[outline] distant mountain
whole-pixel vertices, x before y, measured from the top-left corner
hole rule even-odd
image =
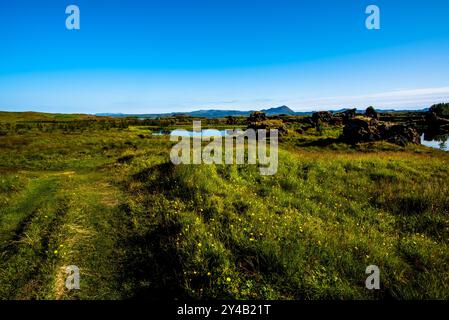
[[[284,106],[273,108],[262,110],[261,111],[266,113],[268,115],[278,115],[282,114],[289,115],[296,115],[296,112],[292,110],[288,107],[284,105]]]
[[[190,112],[177,112],[157,114],[134,114],[112,113],[99,113],[95,115],[100,116],[123,117],[151,118],[181,116],[181,115],[194,117],[215,118],[221,118],[229,116],[242,116],[246,117],[256,110],[245,111],[233,110],[227,110],[212,109],[208,110],[198,110]],[[284,105],[284,106],[260,110],[269,116],[280,115],[287,115],[308,116],[312,115],[313,111],[296,112]],[[424,112],[428,111],[428,108],[417,110],[406,110],[384,109],[377,109],[375,110],[381,113],[406,112]],[[330,110],[332,113],[343,112],[350,108],[343,108],[345,109],[334,110]],[[364,113],[366,109],[357,109],[357,113]]]
[[[227,110],[218,110],[212,109],[210,110],[202,110],[194,111],[186,113],[174,113],[171,115],[176,115],[183,114],[194,117],[218,118],[229,116],[247,116],[249,115],[251,111],[247,111]]]
[[[178,112],[159,114],[134,114],[112,113],[99,113],[95,115],[99,116],[126,117],[151,118],[163,117],[167,117],[180,115],[184,115],[194,117],[216,118],[220,118],[228,116],[248,116],[256,110],[249,111],[227,110],[209,109],[211,110],[200,110],[189,112]],[[270,116],[283,114],[290,115],[296,115],[298,114],[286,106],[260,110]]]

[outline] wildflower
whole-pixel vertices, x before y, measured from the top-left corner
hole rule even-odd
[[[201,247],[202,245],[202,243],[198,243],[198,247]]]
[[[54,254],[57,255],[58,254],[58,250],[54,250]]]
[[[231,280],[230,276],[229,278],[228,276],[226,279],[227,282],[230,282]]]
[[[209,272],[208,271],[207,276],[211,276],[211,272]]]

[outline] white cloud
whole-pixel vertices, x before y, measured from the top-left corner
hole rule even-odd
[[[427,88],[400,90],[377,93],[349,96],[320,97],[300,100],[296,99],[282,102],[297,110],[308,110],[324,108],[325,109],[333,108],[356,107],[365,107],[371,105],[381,108],[385,107],[398,109],[415,108],[424,108],[436,103],[449,101],[449,87],[439,87],[435,88]]]

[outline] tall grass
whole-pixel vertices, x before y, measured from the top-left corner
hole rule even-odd
[[[0,299],[51,299],[191,298],[284,299],[384,299],[449,298],[449,247],[449,154],[419,146],[403,148],[385,143],[375,143],[347,146],[336,139],[341,129],[326,127],[319,133],[312,128],[300,134],[292,132],[281,140],[277,175],[261,176],[256,165],[172,165],[168,159],[171,144],[165,136],[152,136],[151,132],[157,124],[134,126],[125,123],[123,127],[106,129],[96,124],[82,132],[61,127],[48,132],[37,126],[0,136]],[[64,285],[66,265],[79,265],[81,272],[81,291],[67,291]],[[366,267],[372,264],[379,266],[381,274],[381,291],[370,291],[365,288]],[[25,116],[11,115],[6,119],[0,115],[4,128]],[[38,121],[38,115],[32,114],[32,121]],[[175,125],[170,121],[159,126]]]

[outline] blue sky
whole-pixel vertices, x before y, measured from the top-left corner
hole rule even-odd
[[[422,108],[436,102],[449,101],[449,0],[371,0],[317,0],[311,1],[289,0],[182,0],[127,0],[16,0],[0,3],[0,110],[17,111],[31,110],[49,112],[89,113],[106,112],[143,113],[182,111],[211,108],[230,109],[259,109],[287,105],[296,111],[374,106],[381,108]],[[65,27],[65,7],[70,4],[78,5],[81,12],[81,29],[68,31]],[[365,8],[370,4],[378,5],[381,11],[381,30],[365,29]]]

